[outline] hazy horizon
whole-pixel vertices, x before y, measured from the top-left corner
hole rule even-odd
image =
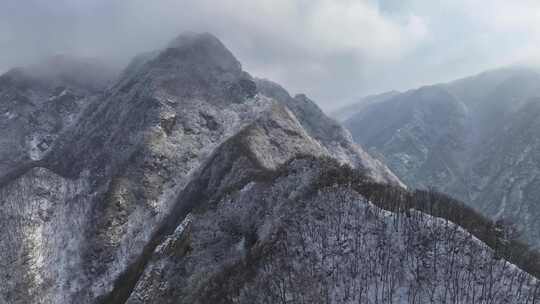
[[[120,67],[126,65],[132,57],[139,53],[160,48],[183,31],[212,32],[226,44],[252,75],[273,80],[283,85],[293,93],[306,93],[327,111],[364,96],[391,90],[405,90],[423,85],[444,82],[515,64],[536,64],[540,47],[540,2],[529,0],[507,1],[499,0],[491,1],[488,6],[472,0],[444,1],[440,3],[424,0],[395,1],[387,0],[332,0],[263,1],[229,0],[217,3],[209,0],[106,1],[62,0],[54,3],[41,0],[6,0],[0,13],[0,71],[4,72],[10,68],[29,64],[57,54],[99,58]]]

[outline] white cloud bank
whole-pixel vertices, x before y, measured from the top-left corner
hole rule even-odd
[[[136,53],[161,46],[180,32],[187,30],[212,32],[222,39],[242,61],[247,70],[258,76],[268,77],[283,84],[294,92],[305,92],[317,99],[323,107],[331,108],[340,101],[369,93],[396,88],[403,89],[413,86],[447,80],[493,67],[531,59],[540,53],[540,0],[440,0],[151,0],[3,0],[0,6],[0,70],[57,53],[74,53],[82,55],[98,55],[124,63]]]

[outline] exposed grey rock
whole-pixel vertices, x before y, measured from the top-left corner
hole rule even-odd
[[[99,94],[113,77],[114,72],[106,68],[101,64],[93,60],[71,58],[66,56],[56,56],[36,65],[13,69],[0,76],[0,178],[33,162],[40,161],[50,149],[61,132],[73,125],[82,109],[90,102],[91,97]]]
[[[382,230],[397,217],[370,206],[366,198],[343,185],[328,189],[319,184],[329,162],[341,171],[340,163],[356,167],[366,179],[378,185],[400,185],[399,180],[384,166],[353,144],[349,134],[335,122],[327,117],[305,96],[292,97],[277,85],[253,79],[219,40],[208,34],[183,34],[164,50],[140,55],[106,91],[88,94],[75,119],[64,125],[50,142],[37,143],[36,147],[44,150],[35,161],[25,162],[0,178],[0,228],[8,233],[0,241],[0,277],[9,283],[0,285],[0,303],[146,303],[191,302],[207,303],[232,299],[245,303],[264,302],[268,295],[253,292],[268,284],[270,272],[282,277],[284,272],[267,263],[268,253],[275,249],[281,260],[288,259],[297,264],[313,261],[321,266],[313,273],[322,278],[329,270],[332,276],[320,281],[328,291],[326,302],[339,302],[344,276],[320,259],[323,252],[314,247],[304,261],[294,252],[281,252],[288,247],[298,249],[297,233],[312,228],[319,233],[329,223],[329,239],[312,238],[310,247],[329,241],[332,246],[344,235],[334,231],[334,227],[347,228],[347,240],[354,241],[354,229]],[[500,297],[503,301],[517,294],[516,287],[521,286],[519,299],[534,300],[535,279],[503,260],[495,260],[491,250],[455,225],[419,215],[420,222],[406,221],[398,227],[400,241],[388,246],[377,247],[380,254],[414,244],[426,234],[458,237],[442,241],[451,251],[465,243],[464,251],[459,253],[459,266],[479,266],[465,273],[480,277],[474,288],[498,287],[491,275],[496,274],[508,288]],[[413,266],[399,268],[398,260],[392,259],[392,278],[400,278],[400,288],[410,293],[424,287],[426,283],[410,286],[419,276],[407,276]],[[389,231],[372,235],[354,253],[366,257],[379,237],[395,237]],[[236,287],[215,288],[223,282],[220,277],[236,267],[240,276],[231,281]],[[339,218],[330,213],[326,222],[326,210],[348,215],[343,227],[331,224]],[[252,250],[262,250],[260,264],[254,268],[249,263]],[[414,224],[434,228],[434,234],[416,232]],[[410,258],[429,259],[430,254],[412,250]],[[372,211],[378,214],[365,225],[360,215]],[[363,259],[361,264],[379,269],[384,265]],[[289,221],[294,221],[290,236],[281,235]],[[468,290],[460,288],[459,299],[472,296]],[[442,282],[450,278],[443,271],[435,280]],[[246,273],[254,279],[247,282],[241,279]],[[313,279],[309,285],[317,290],[320,286]],[[468,259],[467,253],[478,254],[476,259]],[[494,299],[491,290],[482,294]],[[308,293],[305,299],[313,299],[314,294]],[[345,199],[334,204],[337,196]],[[482,271],[489,266],[494,271]]]
[[[34,217],[33,211],[16,215],[9,232],[16,237],[5,240],[2,245],[8,254],[21,257],[34,256],[34,247],[48,253],[39,257],[38,262],[30,260],[31,272],[25,272],[12,280],[13,284],[0,289],[2,295],[12,295],[22,288],[28,292],[14,299],[12,303],[92,303],[119,294],[114,282],[122,282],[126,276],[136,281],[132,266],[140,261],[164,225],[168,224],[177,207],[178,196],[185,191],[193,176],[220,145],[243,130],[251,136],[250,144],[262,166],[272,169],[299,153],[314,155],[329,155],[339,150],[343,161],[366,166],[372,174],[389,183],[398,182],[391,174],[378,172],[379,167],[369,167],[370,163],[361,161],[362,154],[358,152],[349,139],[337,138],[337,146],[323,129],[313,130],[303,127],[311,123],[296,115],[302,108],[296,104],[293,111],[287,108],[298,101],[291,98],[280,99],[260,93],[254,79],[242,69],[240,64],[218,39],[209,34],[185,34],[177,38],[164,50],[139,56],[109,89],[88,98],[77,119],[61,129],[53,141],[36,144],[45,149],[37,161],[27,163],[4,179],[0,206],[12,206],[14,197],[29,204],[31,211],[40,190],[34,187],[22,188],[19,184],[36,178],[34,170],[45,170],[58,185],[47,187],[54,197],[64,197],[67,190],[81,184],[85,185],[75,191],[73,202],[62,201],[49,208],[49,218],[59,219],[67,214],[74,220],[67,225],[52,225],[42,217],[30,222],[18,220],[21,216]],[[53,242],[26,235],[28,231],[42,231],[47,229],[57,235]],[[20,273],[21,260],[2,266],[1,273]],[[75,243],[68,259],[59,259],[66,251],[65,245],[74,237]],[[311,102],[309,111],[317,110],[320,119],[325,117]],[[33,248],[26,245],[26,238],[32,238]],[[233,170],[231,177],[243,176]]]
[[[268,80],[257,80],[259,90],[264,94],[272,97],[285,103],[290,110],[296,115],[304,128],[311,136],[323,144],[330,152],[333,156],[341,161],[366,170],[366,173],[379,182],[386,183],[396,184],[404,186],[398,178],[382,163],[378,160],[373,158],[363,150],[361,146],[354,144],[350,133],[342,127],[339,123],[325,115],[319,107],[311,100],[307,96],[300,94],[293,98],[282,88],[278,85]]]
[[[0,279],[4,282],[0,290],[0,303],[69,303],[74,300],[70,295],[70,290],[80,293],[83,298],[81,286],[83,283],[81,270],[83,269],[81,254],[85,248],[83,227],[93,225],[89,216],[91,206],[85,203],[94,193],[89,193],[88,180],[83,174],[80,179],[72,180],[66,179],[44,168],[34,168],[0,190],[0,229],[3,233],[0,239],[0,251],[2,258],[0,264]]]

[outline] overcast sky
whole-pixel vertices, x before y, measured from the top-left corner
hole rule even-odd
[[[182,31],[208,31],[219,37],[236,55],[247,71],[256,76],[272,79],[287,87],[292,93],[304,92],[313,98],[324,108],[329,109],[364,95],[394,89],[401,90],[427,84],[450,80],[492,68],[516,63],[535,62],[540,51],[540,0],[261,0],[0,0],[0,71],[38,60],[43,57],[58,54],[75,54],[81,56],[101,57],[124,65],[136,53],[161,47]]]

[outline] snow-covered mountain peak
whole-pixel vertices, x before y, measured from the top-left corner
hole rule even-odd
[[[29,142],[40,151],[29,149],[30,156],[11,174],[0,176],[0,228],[8,237],[0,238],[0,279],[7,278],[8,284],[0,284],[0,303],[83,304],[128,303],[303,303],[317,303],[317,299],[326,303],[405,302],[439,299],[433,303],[472,299],[469,303],[509,303],[477,300],[486,296],[508,299],[518,294],[525,300],[534,299],[535,279],[495,256],[490,249],[471,240],[473,236],[448,221],[438,220],[409,210],[412,206],[436,216],[446,216],[426,207],[440,204],[438,197],[406,191],[388,168],[352,143],[350,134],[326,115],[305,95],[292,96],[276,83],[252,78],[218,39],[208,34],[183,34],[163,50],[138,56],[109,89],[79,101],[71,86],[45,92],[47,109],[59,108],[48,116],[41,111],[29,111],[28,119],[20,120],[12,107],[0,112],[0,123],[11,127],[0,129],[0,140],[15,138],[0,146],[0,156],[6,152],[8,164],[13,162],[12,141],[34,135],[39,126],[27,133],[17,133],[26,122],[41,121],[56,132]],[[509,285],[501,296],[496,293],[501,285],[492,285],[502,276]],[[1,106],[13,100],[10,91],[0,90]],[[472,288],[450,285],[467,277]],[[271,279],[288,277],[284,284]],[[39,100],[20,93],[32,103]],[[74,101],[77,111],[67,112]],[[485,241],[491,239],[475,230]],[[270,293],[259,293],[271,286]]]
[[[187,32],[180,35],[170,42],[166,50],[160,55],[175,56],[175,59],[183,61],[188,61],[195,64],[215,65],[216,68],[220,68],[224,70],[240,72],[242,68],[240,63],[218,38],[211,34],[207,33],[191,33]]]
[[[227,48],[215,37],[210,34],[194,34],[190,33],[180,35],[168,45],[165,49],[137,56],[124,72],[115,88],[117,92],[126,93],[135,90],[139,94],[150,94],[163,96],[173,99],[198,99],[206,102],[222,104],[235,103],[241,103],[255,96],[257,92],[255,84],[250,75],[242,70],[241,64]]]

